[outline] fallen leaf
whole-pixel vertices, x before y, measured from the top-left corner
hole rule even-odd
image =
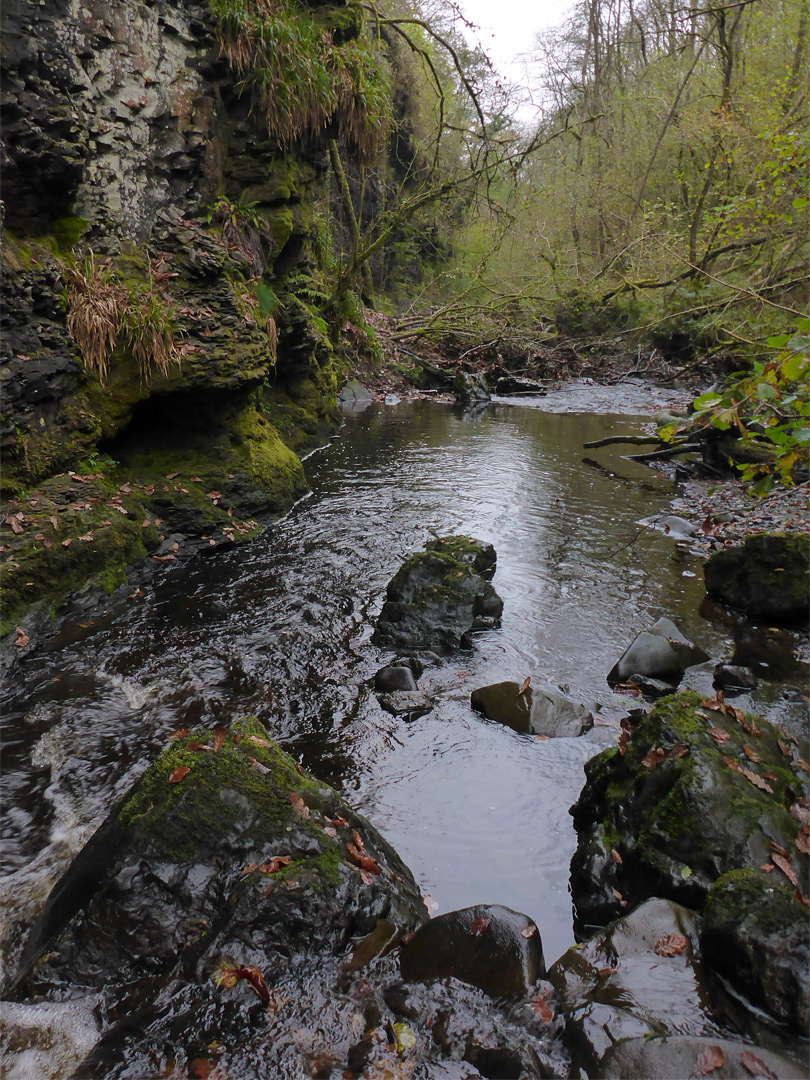
[[[546,1023],[551,1022],[555,1016],[554,1010],[550,1005],[547,998],[540,996],[529,1000],[529,1004],[532,1010],[539,1019]]]
[[[796,838],[796,846],[799,851],[807,855],[810,855],[810,836],[802,830]]]
[[[350,840],[347,844],[347,853],[352,861],[362,870],[374,874],[378,875],[382,872],[376,859],[364,852],[364,850],[358,847]]]
[[[72,543],[72,539],[68,538],[69,539],[66,539],[61,542],[61,546],[68,548]]]
[[[259,872],[265,875],[270,875],[276,873],[280,870],[290,865],[291,861],[291,856],[276,856],[267,863],[258,866]]]
[[[224,964],[217,971],[214,976],[214,980],[220,985],[226,988],[231,988],[243,979],[248,982],[263,1002],[268,1003],[270,999],[270,994],[261,970],[256,966],[244,966],[240,967]]]
[[[40,532],[36,534],[34,538],[36,542],[37,541],[43,541],[46,539],[45,534]]]
[[[517,695],[518,699],[530,688],[531,682],[531,676],[527,676],[524,681]]]
[[[183,727],[172,732],[167,735],[167,739],[173,741],[184,737],[189,734],[189,728]]]
[[[30,636],[20,627],[16,627],[17,638],[15,640],[14,645],[17,647],[26,647],[30,642]]]
[[[372,873],[364,869],[360,868],[359,871],[360,876],[363,883],[368,886],[372,885],[374,881],[374,877]]]
[[[611,849],[611,856],[614,862],[621,865],[623,862],[622,855],[615,849]]]
[[[255,744],[266,748],[273,749],[273,744],[269,741],[261,737],[253,735],[247,736],[247,739]]]
[[[745,744],[743,750],[747,758],[754,763],[759,763],[761,760],[760,756],[753,750]]]
[[[78,537],[79,540],[85,542],[94,542],[95,538],[92,531]]]
[[[727,707],[735,717],[745,733],[757,737],[761,737],[761,731],[752,720],[749,724],[741,710],[731,709],[731,707]]]
[[[171,561],[176,560],[176,555],[172,554],[169,554],[164,556],[160,556],[156,555],[152,556],[153,560],[162,562],[167,561]]]
[[[701,701],[700,706],[713,711],[725,712],[724,704],[725,704],[723,691],[719,690],[715,698],[708,698]]]
[[[622,895],[615,887],[611,887],[611,891],[614,898],[621,906],[626,906],[627,902]]]
[[[128,596],[128,599],[136,599],[143,598],[144,594],[140,587],[136,587],[134,592]]]
[[[324,834],[329,837],[333,839],[337,837],[337,830],[333,827],[327,826],[323,828]]]
[[[536,924],[532,923],[522,929],[521,934],[524,938],[529,938],[533,936],[537,931]]]
[[[804,759],[798,758],[796,764],[803,770],[810,773],[810,764],[806,761]]]
[[[740,1053],[740,1061],[749,1073],[758,1080],[778,1080],[777,1075],[765,1065],[765,1063],[750,1051],[745,1050]]]
[[[330,822],[333,826],[342,827],[348,826],[349,822],[344,818],[339,816],[334,818],[330,818],[326,817],[326,820]]]
[[[805,897],[801,892],[797,890],[795,894],[795,898],[801,903],[809,909],[810,909],[810,898]]]
[[[620,755],[623,757],[626,753],[629,745],[630,733],[624,729],[620,735],[618,741],[618,747]]]
[[[168,480],[171,480],[175,478],[180,475],[179,472],[174,472],[170,474],[167,474],[165,478]],[[123,491],[123,488],[119,488],[119,490]]]
[[[789,743],[781,739],[777,740],[781,752],[785,757],[792,758],[792,749]]]
[[[767,793],[773,794],[773,788],[769,785],[765,779],[752,771],[742,766],[738,771],[759,789]]]
[[[641,763],[644,768],[653,769],[662,760],[667,756],[664,750],[659,747],[655,747],[644,757]]]
[[[725,744],[731,737],[730,733],[723,729],[714,727],[708,729],[708,734],[714,738],[718,744]]]
[[[697,1075],[701,1076],[705,1076],[723,1066],[725,1058],[722,1048],[715,1045],[707,1047],[698,1057],[696,1065]]]
[[[14,518],[7,518],[6,521],[10,526],[13,532],[18,535],[24,532],[23,526]]]
[[[227,730],[223,727],[219,726],[214,729],[213,752],[218,753],[227,738]]]
[[[789,857],[785,858],[781,853],[774,852],[771,857],[773,862],[783,873],[795,888],[799,888],[798,878]]]
[[[209,751],[213,749],[210,744],[193,741],[187,744],[185,749],[189,752],[196,752],[201,750],[205,750]]]
[[[654,952],[658,955],[665,957],[671,957],[681,954],[685,950],[687,943],[687,938],[680,934],[674,933],[663,936],[655,941]]]
[[[169,779],[169,783],[178,783],[191,771],[189,767],[185,766],[177,766],[170,775]]]
[[[249,760],[261,773],[265,774],[269,774],[271,770],[266,766],[253,757],[249,755]]]
[[[152,523],[150,519],[147,518],[143,520],[142,525],[143,528],[151,527]]]
[[[207,497],[211,498],[212,500],[216,500],[222,497],[222,493],[218,491],[212,491],[207,493]]]
[[[760,869],[767,873],[771,873],[776,867],[773,863],[767,863],[760,866]]]
[[[474,937],[483,937],[490,929],[492,921],[490,918],[478,917],[471,922],[469,930],[470,934]]]
[[[311,814],[310,808],[306,804],[300,795],[294,792],[290,792],[290,800],[294,810],[303,818],[306,819],[310,818]]]
[[[244,877],[252,873],[259,868],[259,864],[255,862],[246,864],[240,872],[239,877]]]

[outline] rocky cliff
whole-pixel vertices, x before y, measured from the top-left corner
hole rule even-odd
[[[328,327],[312,305],[322,289],[319,273],[329,165],[326,140],[333,135],[368,151],[357,83],[370,63],[356,43],[363,25],[355,5],[229,0],[8,0],[3,17],[3,242],[2,387],[3,515],[4,633],[37,601],[53,603],[95,574],[109,590],[121,581],[128,561],[160,550],[176,534],[204,546],[252,535],[261,516],[289,505],[307,486],[297,452],[335,425],[335,371]],[[294,94],[280,112],[239,59],[270,68],[281,50],[260,43],[301,21],[333,85],[302,114]],[[313,95],[295,67],[309,58],[292,54],[289,81]]]

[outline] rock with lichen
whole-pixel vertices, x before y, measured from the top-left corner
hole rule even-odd
[[[496,556],[492,545],[464,536],[445,536],[432,541],[424,551],[412,555],[388,584],[386,600],[377,622],[373,640],[378,644],[399,649],[433,649],[448,650],[470,646],[472,631],[498,626],[503,609],[503,602],[489,581],[495,572]]]
[[[712,555],[703,568],[707,592],[754,617],[762,617],[773,622],[788,623],[806,622],[810,611],[810,535],[803,533],[760,533],[747,538],[742,545],[727,548]]]

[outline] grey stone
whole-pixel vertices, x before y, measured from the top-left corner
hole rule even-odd
[[[493,997],[525,995],[538,980],[545,976],[541,935],[530,918],[509,908],[498,905],[479,905],[439,915],[430,920],[401,947],[400,968],[403,978],[408,981],[422,981],[452,977],[478,987]]]
[[[377,691],[389,693],[395,691],[417,691],[417,684],[410,666],[389,665],[378,670],[374,677],[374,684]]]
[[[392,692],[380,695],[378,699],[381,706],[384,710],[396,716],[406,716],[411,719],[415,719],[432,711],[434,704],[424,692],[397,690]]]
[[[624,682],[633,674],[678,683],[683,675],[684,667],[674,647],[666,638],[659,634],[643,631],[636,638],[607,676],[607,682],[611,686]]]
[[[521,685],[515,682],[507,681],[476,689],[471,696],[471,706],[489,719],[502,723],[517,731],[552,737],[576,737],[593,727],[593,714],[582,705],[574,702],[552,689],[540,687],[530,687],[521,694]]]
[[[625,1039],[609,1049],[598,1064],[596,1075],[605,1080],[626,1080],[631,1077],[652,1080],[667,1080],[673,1078],[699,1077],[706,1074],[701,1055],[711,1055],[711,1060],[715,1060],[718,1050],[723,1064],[707,1073],[714,1080],[751,1080],[752,1076],[772,1076],[780,1080],[803,1080],[807,1075],[806,1063],[801,1064],[761,1047],[716,1036],[702,1037],[691,1035],[669,1035],[661,1038],[653,1037]]]
[[[480,374],[475,374],[459,371],[455,377],[453,387],[457,402],[465,404],[484,403],[490,400],[490,395],[483,378]]]
[[[749,667],[733,665],[721,663],[714,668],[714,676],[713,683],[715,687],[727,690],[745,690],[754,689],[758,684],[758,680]]]
[[[711,556],[703,568],[707,592],[754,617],[762,617],[774,622],[790,624],[807,621],[810,610],[810,535],[801,533],[763,534],[748,537],[742,545],[717,552]]]

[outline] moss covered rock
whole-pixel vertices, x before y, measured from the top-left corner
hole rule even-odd
[[[731,870],[716,881],[708,896],[700,944],[706,961],[739,992],[782,1022],[806,1035],[810,1032],[810,924],[807,909],[796,896],[796,889],[780,873],[756,868]]]
[[[451,649],[470,645],[470,632],[496,626],[503,611],[503,602],[487,579],[495,570],[495,552],[492,546],[464,536],[446,536],[431,542],[425,551],[410,556],[387,586],[387,598],[380,615],[374,635],[374,642],[396,648],[432,648]]]
[[[669,898],[701,910],[712,885],[723,873],[743,867],[758,867],[770,861],[773,842],[789,850],[799,876],[806,880],[809,857],[794,846],[801,827],[790,811],[798,798],[807,795],[806,751],[767,722],[716,702],[703,702],[698,694],[684,693],[666,697],[633,729],[624,749],[607,750],[586,764],[586,785],[572,811],[579,841],[571,866],[572,893],[580,925],[607,923],[652,895]]]
[[[810,535],[803,533],[763,533],[748,537],[741,546],[725,549],[712,555],[704,567],[706,588],[709,593],[752,616],[783,623],[806,622],[810,611]]]

